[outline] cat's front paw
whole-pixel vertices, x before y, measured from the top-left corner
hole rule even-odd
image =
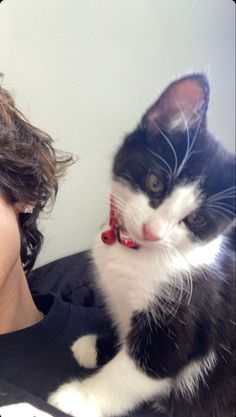
[[[95,335],[86,335],[81,337],[74,342],[71,347],[72,352],[74,357],[79,364],[81,366],[87,368],[95,368],[97,365],[97,353],[96,346],[97,336]]]
[[[72,416],[77,417],[103,417],[102,414],[101,408],[97,399],[97,398],[88,392],[86,390],[82,383],[78,381],[72,381],[72,382],[64,384],[58,388],[55,392],[50,395],[48,399],[49,404]]]

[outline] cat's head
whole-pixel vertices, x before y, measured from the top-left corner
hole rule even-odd
[[[197,242],[207,242],[213,240],[216,236],[225,232],[235,219],[235,157],[224,148],[207,130],[206,115],[209,98],[209,86],[206,77],[201,74],[195,74],[180,79],[172,83],[146,112],[137,128],[126,137],[122,145],[116,154],[113,167],[113,183],[112,192],[123,223],[132,239],[141,245],[154,248],[169,245],[180,249],[189,248]]]

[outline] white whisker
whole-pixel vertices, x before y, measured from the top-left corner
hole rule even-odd
[[[177,313],[183,297],[183,284],[182,279],[178,276],[176,274],[174,270],[173,269],[172,276],[172,280],[170,280],[170,283],[172,287],[172,292],[168,293],[167,292],[168,299],[166,303],[167,307],[168,306],[168,302],[174,301],[174,303],[172,309],[169,309],[168,313],[170,314],[172,320],[176,315]],[[167,249],[166,253],[170,266],[172,261],[168,250]],[[180,292],[178,294],[177,290],[178,291]],[[174,296],[171,295],[173,294]]]
[[[177,178],[178,176],[182,170],[184,166],[189,159],[192,154],[191,152],[193,148],[198,137],[199,132],[201,127],[202,121],[202,119],[200,118],[193,138],[192,142],[188,148],[187,146],[187,150],[182,162],[181,163],[177,172]],[[188,133],[188,138],[190,138],[189,135]]]
[[[151,153],[157,158],[161,160],[166,166],[168,169],[168,171],[166,171],[162,166],[161,169],[166,172],[168,176],[172,178],[173,176],[173,174],[172,169],[167,161],[159,155],[152,150],[148,148],[146,149]]]
[[[211,210],[214,214],[214,212],[221,216],[226,218],[227,220],[232,221],[232,215],[230,218],[229,215],[224,214],[222,211],[215,208],[210,208],[210,212]]]
[[[216,204],[211,204],[207,206],[210,209],[216,209],[220,211],[225,211],[223,212],[227,213],[233,217],[235,216],[235,211],[231,210],[230,210],[222,205]]]
[[[171,143],[171,142],[167,136],[159,126],[158,127],[158,128],[160,132],[166,141],[169,145],[173,153],[175,161],[174,171],[173,172],[175,178],[177,168],[178,166],[178,160],[176,152],[172,144]]]
[[[207,201],[216,201],[219,197],[219,200],[224,199],[230,198],[234,198],[236,194],[236,186],[232,186],[220,192],[214,194],[208,197]]]
[[[186,161],[186,157],[190,158],[190,136],[187,121],[178,101],[176,97],[174,96],[176,103],[179,109],[180,113],[181,114],[184,121],[185,129],[186,127],[187,145],[185,155],[182,162],[179,167],[176,173],[176,177],[178,177],[178,176],[182,170],[183,167]]]

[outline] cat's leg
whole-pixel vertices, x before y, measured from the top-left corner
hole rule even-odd
[[[119,341],[117,330],[114,327],[109,333],[98,335],[92,334],[83,336],[76,340],[71,347],[72,352],[74,357],[80,366],[87,368],[95,368],[103,365],[113,358],[118,351]]]
[[[56,407],[76,417],[101,417],[118,416],[124,414],[133,409],[141,403],[159,395],[161,396],[169,394],[171,385],[169,377],[157,380],[149,377],[139,369],[127,352],[125,348],[122,348],[113,359],[109,362],[97,373],[81,382],[77,380],[64,384],[55,392],[49,398],[49,402]]]

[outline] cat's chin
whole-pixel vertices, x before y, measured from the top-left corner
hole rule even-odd
[[[154,241],[151,242],[143,240],[141,244],[140,242],[140,247],[142,247],[151,252],[158,252],[156,253],[161,254],[162,252],[166,252],[166,251],[169,246],[167,246],[164,242]]]

